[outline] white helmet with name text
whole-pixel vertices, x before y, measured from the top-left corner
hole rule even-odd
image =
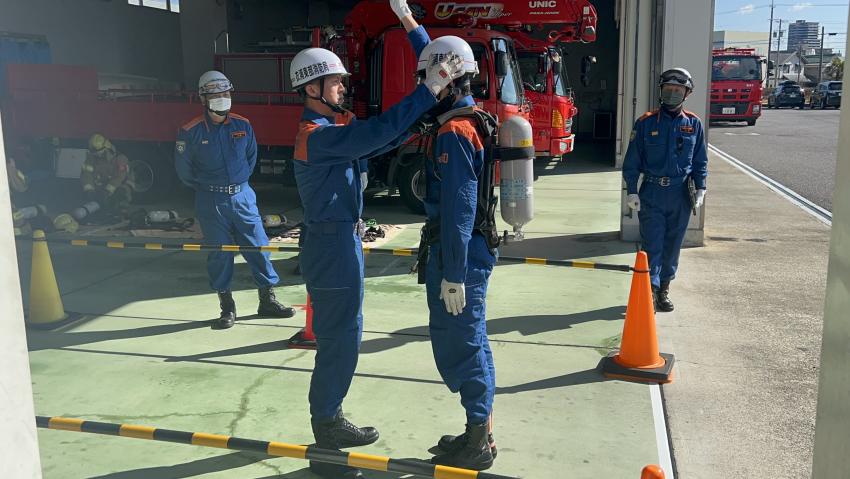
[[[334,53],[329,50],[321,48],[308,48],[298,53],[294,58],[290,66],[290,77],[292,88],[296,90],[302,87],[309,82],[326,76],[339,74],[345,76],[349,75],[341,59]]]
[[[418,60],[417,71],[421,72],[425,70],[429,65],[441,62],[449,53],[453,53],[461,57],[463,61],[463,74],[479,74],[478,65],[476,61],[471,47],[466,41],[459,37],[450,35],[440,37],[433,40],[422,50]]]

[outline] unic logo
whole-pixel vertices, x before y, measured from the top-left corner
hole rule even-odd
[[[435,15],[438,20],[444,20],[456,15],[465,15],[474,18],[488,19],[501,17],[504,7],[501,3],[485,3],[462,5],[451,2],[446,3],[439,3],[435,8]]]
[[[529,8],[556,8],[557,4],[556,0],[538,0],[536,1],[529,1]]]

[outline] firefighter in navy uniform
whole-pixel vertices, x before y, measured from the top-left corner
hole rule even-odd
[[[706,190],[707,168],[707,152],[703,124],[697,116],[683,108],[683,103],[695,86],[688,71],[682,68],[673,68],[661,74],[659,82],[661,107],[645,114],[636,121],[623,166],[623,175],[627,188],[627,205],[638,212],[643,250],[647,253],[650,265],[650,273],[656,311],[673,312],[674,306],[669,297],[669,287],[676,274],[680,250],[687,228],[691,213],[703,204]],[[643,173],[643,182],[638,193],[638,179]],[[690,192],[689,181],[694,191]]]
[[[382,114],[361,122],[341,107],[345,91],[344,78],[348,74],[340,59],[331,51],[319,48],[302,50],[293,60],[290,72],[293,87],[303,95],[305,106],[295,145],[295,176],[304,211],[303,245],[300,256],[301,272],[314,307],[313,324],[317,348],[309,395],[312,428],[317,446],[331,450],[371,444],[379,439],[378,431],[372,427],[357,427],[344,418],[342,403],[349,389],[357,363],[363,323],[362,308],[364,281],[363,252],[359,229],[367,164],[364,160],[395,148],[409,137],[408,128],[436,103],[435,95],[462,71],[459,59],[453,54],[428,67],[425,83]],[[362,478],[362,473],[357,468],[311,462],[310,469],[323,477],[337,479]]]
[[[267,246],[268,241],[256,203],[256,195],[248,182],[256,164],[257,146],[253,130],[247,119],[230,111],[232,84],[221,72],[210,71],[203,74],[199,81],[199,93],[205,112],[184,125],[179,130],[175,150],[175,167],[182,182],[195,190],[195,211],[203,232],[205,242],[212,244],[236,244],[242,246]],[[272,287],[280,281],[267,252],[243,252],[243,256],[251,269],[259,294],[258,315],[285,318],[293,316],[295,311],[277,301]],[[218,292],[221,310],[218,327],[223,329],[232,327],[236,318],[236,309],[231,290],[234,256],[232,252],[215,251],[208,254],[207,267],[211,288]]]
[[[489,278],[496,261],[496,250],[499,240],[494,217],[495,202],[491,201],[493,173],[485,153],[484,140],[495,135],[497,124],[494,118],[476,107],[470,91],[470,81],[479,71],[471,48],[467,42],[457,36],[444,36],[432,41],[421,26],[417,25],[405,0],[391,0],[391,6],[408,32],[419,59],[418,70],[421,78],[427,65],[451,52],[457,52],[463,60],[463,75],[438,93],[440,104],[428,114],[436,122],[431,128],[433,149],[426,167],[426,193],[424,202],[427,218],[423,231],[417,268],[426,285],[430,335],[436,366],[448,388],[458,394],[467,417],[465,432],[457,436],[448,435],[441,438],[437,446],[441,453],[431,459],[434,464],[484,471],[492,466],[495,451],[490,422],[495,391],[495,369],[486,329],[486,295]]]

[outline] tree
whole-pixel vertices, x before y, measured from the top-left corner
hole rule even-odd
[[[834,57],[830,63],[830,64],[825,67],[824,71],[824,75],[826,79],[833,80],[843,80],[844,64],[844,60],[838,57]]]

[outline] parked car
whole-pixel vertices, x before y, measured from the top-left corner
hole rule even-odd
[[[841,81],[827,81],[819,84],[817,86],[812,93],[810,103],[810,108],[813,109],[816,107],[823,109],[829,106],[840,108],[841,101],[842,83]]]
[[[804,108],[805,98],[800,86],[796,82],[787,81],[779,84],[768,97],[768,108],[780,108],[786,106]]]

